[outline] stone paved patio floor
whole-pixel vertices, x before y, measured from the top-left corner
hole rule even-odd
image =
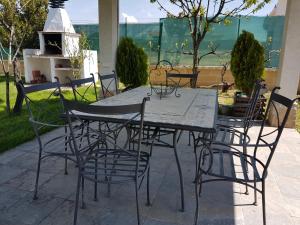
[[[68,225],[72,223],[74,204],[76,177],[76,167],[70,162],[69,167],[69,174],[64,176],[64,160],[57,158],[50,158],[42,165],[38,200],[32,200],[37,156],[37,142],[33,140],[5,153],[0,156],[0,225]],[[140,191],[140,197],[143,225],[193,225],[195,198],[193,181],[194,169],[194,160],[191,148],[188,144],[186,132],[179,144],[179,153],[183,171],[185,184],[186,212],[180,212],[179,180],[173,150],[155,147],[151,163],[151,195],[152,207],[146,207],[146,189],[144,183]],[[272,163],[266,185],[267,211],[267,225],[300,225],[300,134],[291,129],[285,129]],[[261,201],[257,206],[253,206],[253,196],[251,190],[249,195],[243,194],[244,187],[227,183],[211,183],[205,185],[200,202],[199,225],[262,225],[262,218]],[[79,209],[79,225],[137,225],[134,196],[134,188],[133,184],[119,185],[112,185],[111,197],[107,196],[106,186],[101,185],[99,189],[100,197],[98,202],[93,201],[93,184],[86,182],[86,209]],[[56,130],[46,134],[46,138],[62,131]],[[255,135],[258,128],[252,128],[251,135]]]

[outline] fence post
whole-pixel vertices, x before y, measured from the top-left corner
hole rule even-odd
[[[127,29],[128,25],[127,21],[127,17],[125,17],[125,37],[127,37]]]
[[[241,15],[238,15],[238,28],[237,37],[239,37],[240,33],[240,25],[241,19]]]
[[[161,51],[162,37],[163,26],[163,22],[160,21],[159,28],[159,33],[158,48],[158,62],[160,62],[161,55]]]

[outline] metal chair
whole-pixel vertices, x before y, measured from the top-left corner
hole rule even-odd
[[[248,103],[244,104],[237,104],[232,106],[238,108],[243,108],[245,109],[245,113],[243,117],[220,116],[219,115],[217,125],[222,125],[229,126],[237,128],[244,128],[245,126],[245,122],[249,121],[253,121],[258,119],[259,115],[261,115],[264,106],[262,101],[261,100],[263,96],[263,94],[267,91],[266,86],[266,85],[263,80],[257,80],[254,85],[253,90],[249,99]]]
[[[175,73],[167,72],[166,75],[166,84],[167,86],[171,85],[175,85],[179,87],[187,87],[196,88],[197,86],[198,73]],[[183,81],[184,83],[181,82]],[[189,81],[186,81],[187,80]]]
[[[113,70],[111,74],[106,74],[100,75],[98,72],[98,76],[101,84],[102,97],[105,98],[118,94],[119,94],[118,82],[118,78],[116,72],[115,74],[115,70],[114,72]]]
[[[73,154],[72,152],[68,152],[67,149],[68,131],[64,121],[60,116],[64,111],[62,103],[59,97],[60,90],[60,86],[59,81],[52,83],[41,84],[32,86],[24,87],[21,83],[17,83],[25,99],[26,104],[29,114],[29,121],[33,128],[39,147],[37,168],[35,186],[33,199],[37,199],[38,185],[41,166],[42,161],[48,157],[52,156],[56,156],[61,157],[65,159],[65,174],[67,174],[67,159],[74,161]],[[50,129],[54,128],[64,128],[65,133],[51,138],[52,139],[45,139],[48,137],[42,137],[41,135]],[[40,93],[40,95],[37,99],[37,93]],[[33,98],[32,94],[35,94],[35,97]]]
[[[94,102],[98,100],[97,90],[95,81],[94,76],[92,73],[90,78],[77,79],[73,80],[68,77],[67,79],[69,80],[69,84],[72,88],[74,99],[77,101],[83,102],[90,103]],[[91,101],[88,97],[89,93],[90,89],[93,95],[94,95],[95,98],[96,99]]]
[[[269,102],[262,121],[253,153],[252,155],[246,154],[232,146],[227,146],[228,149],[224,149],[224,146],[214,142],[206,142],[204,147],[201,145],[199,157],[195,153],[196,161],[197,175],[195,184],[196,196],[196,202],[195,225],[197,224],[198,216],[198,195],[200,196],[202,189],[202,185],[206,183],[218,181],[223,181],[239,183],[251,188],[254,190],[254,205],[257,201],[257,192],[262,193],[263,224],[266,225],[265,192],[265,182],[268,173],[268,169],[286,123],[290,112],[296,99],[292,100],[274,92],[280,88],[275,88],[272,92]],[[271,130],[266,128],[267,117],[272,107],[277,117],[277,126]],[[198,143],[203,141],[199,138],[194,138],[194,151],[196,152],[198,147]],[[260,151],[267,154],[267,158],[263,157],[261,158],[257,156]],[[263,188],[259,189],[257,186],[257,183],[261,183]],[[279,109],[283,114],[279,116]],[[236,170],[238,167],[242,172]]]
[[[141,138],[143,127],[145,105],[148,98],[145,98],[142,103],[138,104],[118,106],[104,106],[88,105],[78,102],[64,100],[63,95],[62,97],[66,111],[66,115],[69,126],[71,137],[69,144],[76,156],[78,168],[78,176],[76,194],[75,210],[74,215],[74,225],[77,225],[77,218],[80,190],[81,189],[82,206],[84,207],[84,183],[86,179],[94,183],[94,193],[95,201],[97,198],[97,184],[100,183],[109,184],[107,185],[127,182],[131,182],[135,183],[136,196],[135,196],[138,224],[141,224],[140,219],[140,215],[138,191],[145,177],[147,177],[147,202],[150,206],[149,189],[149,171],[150,166],[149,161],[151,152],[141,151]],[[87,126],[85,122],[87,120],[109,122],[110,126],[108,130],[103,127],[103,129],[94,128],[90,126],[82,134],[82,130],[73,126],[74,122],[81,124],[83,126]],[[130,124],[137,124],[139,128],[132,137],[130,129]],[[124,121],[116,120],[106,115],[123,115]],[[129,150],[128,145],[134,140],[138,147],[134,150]],[[78,142],[78,136],[81,136],[85,142]],[[121,141],[121,136],[125,137],[125,141]],[[73,113],[76,109],[76,114]]]

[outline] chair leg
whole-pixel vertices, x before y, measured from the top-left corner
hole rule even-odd
[[[193,183],[194,181],[194,184],[197,180],[198,166],[198,159],[196,145],[194,142],[194,150],[195,164],[195,175]]]
[[[254,203],[252,204],[257,205],[257,183],[255,179],[254,181],[254,190],[253,188],[254,194]]]
[[[81,193],[81,199],[82,203],[81,201],[82,205],[81,203],[81,208],[84,209],[86,208],[84,200],[84,188],[85,184],[84,177],[82,177],[81,182],[82,187],[80,188],[82,188]]]
[[[135,187],[136,197],[136,203],[137,217],[138,225],[141,225],[140,220],[140,212],[139,205],[139,201],[138,196],[139,198],[138,193],[138,183],[136,179],[135,183]]]
[[[147,172],[147,204],[145,205],[150,206],[151,206],[150,197],[150,165]]]
[[[245,144],[243,144],[243,154],[247,155],[247,146],[246,148]],[[249,195],[249,192],[247,184],[245,187],[245,194],[248,195]],[[248,166],[247,159],[245,159],[246,172],[248,173]],[[246,137],[244,140],[245,143],[246,139]]]
[[[265,198],[265,180],[263,180],[262,183],[262,202],[263,218],[263,224],[266,225],[266,213]]]
[[[97,176],[98,170],[98,161],[96,158],[95,163],[95,175],[94,179],[95,177],[94,188],[94,201],[98,201],[98,184],[97,179],[98,181],[98,174]],[[97,153],[96,156],[97,158]]]
[[[79,201],[80,187],[81,179],[80,172],[78,172],[77,186],[76,189],[75,205],[74,215],[73,224],[74,225],[78,224],[77,223],[77,219],[78,209]]]
[[[67,126],[63,127],[65,128],[65,145],[64,143],[65,147],[65,153],[67,153],[68,148],[67,147],[67,143],[68,139],[67,134]],[[67,175],[68,173],[67,162],[68,160],[66,155],[65,157],[65,163],[64,174]]]
[[[189,141],[188,146],[191,146],[191,132],[189,132]]]
[[[198,221],[199,211],[199,199],[201,194],[202,188],[202,175],[201,171],[197,168],[197,174],[195,180],[195,190],[196,206],[194,220],[194,225],[197,225]]]
[[[36,177],[35,186],[33,200],[34,200],[38,199],[37,195],[38,189],[39,177],[40,173],[41,159],[42,152],[42,148],[40,146],[39,152],[39,156],[38,160],[37,169]]]

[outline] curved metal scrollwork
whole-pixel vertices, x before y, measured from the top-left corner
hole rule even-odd
[[[158,77],[163,75],[162,73],[166,74],[165,75],[170,72],[178,72],[179,74],[179,71],[175,70],[170,62],[166,60],[161,60],[156,64],[155,68],[151,69],[149,74],[150,88],[150,92],[146,94],[149,96],[150,96],[154,93],[158,95],[160,98],[160,99],[169,95],[172,95],[174,92],[176,97],[180,97],[181,95],[177,93],[177,90],[179,86],[177,83],[174,85],[168,85],[167,82],[163,84],[163,83],[157,85],[153,85],[153,84],[151,81],[151,77],[157,76]]]

